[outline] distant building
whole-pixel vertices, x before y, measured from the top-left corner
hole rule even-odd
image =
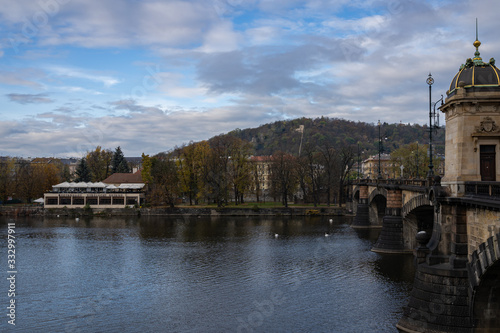
[[[250,162],[253,163],[254,171],[252,175],[251,190],[250,192],[255,193],[258,191],[261,196],[265,199],[265,196],[268,195],[271,188],[271,156],[250,156]]]
[[[80,159],[74,158],[47,158],[43,157],[45,158],[35,158],[30,161],[30,163],[35,165],[46,164],[59,164],[63,166],[63,167],[67,167],[69,172],[70,177],[73,178],[76,172],[77,165]]]
[[[70,183],[66,182],[54,185],[52,191],[48,192],[44,194],[44,204],[46,208],[82,208],[87,205],[93,208],[124,208],[128,206],[141,205],[144,201],[144,184],[139,170],[137,173],[116,173],[110,176],[102,182],[92,183],[79,182],[77,183],[72,182]]]
[[[137,172],[138,170],[142,169],[142,157],[124,157],[133,173]]]
[[[60,158],[59,160],[63,165],[68,167],[69,173],[72,179],[74,177],[76,173],[76,169],[79,161],[81,160],[77,158]]]
[[[363,178],[367,178],[374,179],[378,178],[379,164],[379,159],[378,154],[369,157],[363,161],[361,166]],[[382,178],[395,178],[399,176],[394,174],[393,167],[391,160],[390,154],[380,154],[380,171]]]

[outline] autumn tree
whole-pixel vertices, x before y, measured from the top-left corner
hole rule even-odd
[[[338,163],[336,167],[337,172],[338,176],[338,187],[339,205],[342,205],[342,200],[344,196],[344,186],[350,172],[354,163],[354,150],[352,145],[342,145],[337,159]]]
[[[299,157],[298,157],[296,161],[296,170],[299,187],[302,192],[302,194],[304,201],[307,201],[307,199],[310,193],[311,183],[311,179],[309,178],[308,167],[308,163],[307,158],[303,155]]]
[[[152,183],[152,177],[151,173],[152,163],[150,156],[143,153],[142,152],[141,158],[142,156],[142,164],[141,175],[143,182],[147,185],[151,183]]]
[[[251,165],[250,161],[251,147],[250,143],[244,140],[234,137],[229,137],[230,141],[229,150],[230,159],[229,168],[229,180],[232,186],[234,196],[235,204],[243,203],[244,193],[250,185],[251,177]]]
[[[24,199],[26,202],[30,202],[35,196],[38,189],[38,184],[36,178],[36,171],[29,161],[18,161],[16,171],[15,183],[16,185],[16,195],[20,198]]]
[[[42,163],[34,166],[36,170],[35,173],[37,177],[39,184],[39,190],[36,194],[36,197],[41,197],[47,191],[51,190],[53,185],[55,185],[61,182],[62,165],[56,161],[52,163]]]
[[[294,156],[281,151],[277,151],[271,158],[271,177],[274,191],[281,196],[282,201],[284,206],[288,208],[288,199],[294,192],[297,186],[297,177],[295,169],[295,165],[296,161]]]
[[[13,158],[5,157],[0,160],[0,199],[4,204],[8,199],[8,197],[12,196],[15,186],[14,180],[15,172],[15,161]]]
[[[319,161],[323,169],[322,178],[322,183],[326,193],[327,197],[327,205],[330,206],[331,202],[332,191],[335,187],[337,178],[336,177],[337,151],[335,148],[329,145],[324,145],[319,151]]]
[[[32,200],[42,196],[46,191],[51,190],[52,186],[60,182],[60,170],[56,164],[43,162],[33,163],[26,161],[19,161],[17,164],[15,181],[16,185],[16,194],[27,202],[31,202]]]
[[[323,169],[320,165],[319,160],[319,155],[313,148],[311,144],[306,144],[303,155],[300,163],[304,165],[303,167],[307,167],[305,171],[307,181],[309,184],[309,190],[312,201],[315,207],[320,203],[319,192],[321,185],[321,178]]]
[[[199,173],[197,159],[197,151],[195,142],[175,149],[174,151],[180,184],[181,191],[186,194],[189,199],[189,204],[192,205],[193,203],[197,204],[198,197]]]
[[[148,200],[154,205],[168,205],[173,208],[176,200],[179,195],[180,191],[179,173],[177,169],[177,165],[170,154],[159,154],[151,159],[151,178],[152,180],[149,186]]]
[[[231,142],[228,137],[220,136],[216,136],[210,143],[208,149],[204,149],[200,155],[201,157],[199,161],[203,164],[204,168],[200,168],[202,177],[200,179],[203,183],[203,193],[208,200],[215,203],[220,207],[227,203],[229,198],[229,179],[228,175],[230,156],[230,150]]]
[[[102,149],[101,146],[97,146],[95,150],[87,153],[86,158],[87,164],[90,170],[91,174],[91,178],[93,182],[99,182],[107,178],[111,173],[111,162],[113,157],[113,153],[109,150]]]
[[[391,167],[394,175],[401,175],[401,166],[404,166],[403,175],[406,178],[425,178],[428,171],[429,159],[427,155],[428,145],[418,144],[418,141],[413,143],[402,146],[391,153]]]

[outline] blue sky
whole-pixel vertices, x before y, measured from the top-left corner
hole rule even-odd
[[[0,0],[0,155],[19,156],[82,156],[99,145],[110,150],[120,145],[126,156],[138,156],[142,153],[153,154],[193,141],[198,141],[239,128],[243,129],[283,119],[326,116],[375,123],[379,120],[391,123],[428,123],[428,87],[425,82],[430,71],[434,77],[433,96],[435,100],[445,93],[459,66],[474,54],[475,18],[479,20],[480,53],[484,60],[500,56],[497,14],[500,10],[500,3],[495,1],[338,0],[217,0],[168,1],[111,0]]]

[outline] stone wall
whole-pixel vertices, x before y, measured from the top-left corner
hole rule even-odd
[[[330,208],[324,207],[316,208],[312,207],[308,208],[286,208],[282,207],[274,208],[180,208],[143,208],[139,209],[133,208],[118,208],[94,209],[88,210],[80,208],[69,209],[69,208],[44,208],[40,206],[21,206],[17,207],[9,206],[0,206],[0,216],[70,216],[72,217],[94,215],[101,216],[136,216],[140,215],[149,216],[184,216],[188,215],[193,216],[273,216],[311,216],[318,215],[327,216],[344,215],[347,211],[343,208]]]
[[[467,223],[468,245],[468,251],[469,255],[478,249],[479,245],[486,242],[492,236],[500,232],[500,212],[478,208],[472,208],[467,209]]]

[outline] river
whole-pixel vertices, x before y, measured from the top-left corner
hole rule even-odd
[[[85,219],[63,218],[36,218],[14,219],[0,217],[2,257],[0,270],[3,276],[0,287],[2,315],[0,331],[31,332],[355,332],[397,332],[395,326],[407,302],[414,274],[412,255],[381,255],[369,251],[378,236],[378,230],[355,230],[350,227],[351,217],[312,217],[308,218],[270,217],[215,217],[122,217]],[[15,266],[8,268],[8,229],[14,237]],[[15,328],[7,315],[11,300],[15,301]],[[15,296],[8,294],[13,281],[7,279],[14,275]]]

